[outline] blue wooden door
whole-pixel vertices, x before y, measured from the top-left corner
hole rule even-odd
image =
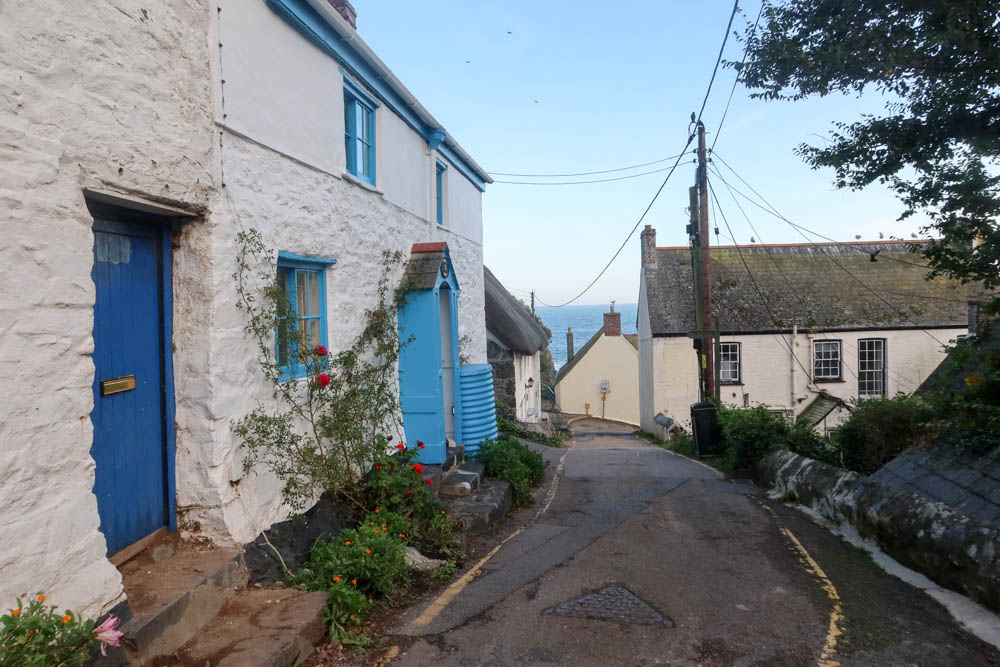
[[[163,276],[160,227],[139,222],[96,218],[94,226],[94,261],[92,275],[97,291],[95,309],[93,358],[95,366],[92,455],[96,464],[95,494],[109,555],[168,524],[166,433],[165,425]]]

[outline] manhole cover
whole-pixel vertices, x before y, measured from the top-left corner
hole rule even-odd
[[[662,625],[668,627],[673,627],[672,621],[652,608],[626,588],[619,586],[608,586],[597,592],[562,604],[547,610],[550,613],[564,616],[649,625]]]

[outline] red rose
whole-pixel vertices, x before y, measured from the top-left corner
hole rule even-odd
[[[432,480],[429,478],[425,478],[424,480],[428,485],[432,484]]]
[[[418,473],[423,473],[424,469],[423,467],[420,463],[416,463],[411,467]]]
[[[313,350],[313,355],[319,357],[324,357],[328,355],[328,351],[326,347],[322,345],[317,345]]]
[[[372,314],[377,318],[381,318],[383,315],[384,314],[380,311],[376,311]]]
[[[380,470],[381,469],[381,465],[380,464],[376,464],[375,467],[376,470]]]
[[[417,447],[420,449],[424,449],[425,447],[424,443],[422,441],[418,441],[417,443]]]
[[[400,451],[402,451],[406,448],[404,444],[401,443],[396,445],[396,449]]]
[[[413,493],[413,491],[409,489],[407,489],[406,492],[407,495],[412,495]]]
[[[330,378],[328,374],[324,373],[320,373],[316,378],[316,384],[321,387],[325,387],[330,384]]]

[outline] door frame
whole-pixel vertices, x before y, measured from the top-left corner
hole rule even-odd
[[[164,444],[165,496],[166,528],[171,531],[177,530],[176,509],[176,444],[175,421],[176,411],[172,351],[173,313],[172,250],[172,235],[173,225],[179,217],[174,209],[166,208],[161,215],[149,208],[141,209],[127,205],[117,205],[87,197],[87,206],[92,218],[91,230],[99,230],[97,218],[147,226],[157,232],[160,246],[158,261],[158,299],[160,311],[160,321],[161,411],[162,415],[161,434]],[[147,538],[143,537],[139,542],[122,548],[118,553],[130,549]],[[116,554],[109,554],[108,558],[114,558]],[[97,368],[95,363],[94,371],[96,379]],[[95,435],[90,442],[93,447]],[[95,260],[91,257],[91,267]]]

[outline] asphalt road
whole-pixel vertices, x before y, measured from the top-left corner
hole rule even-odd
[[[713,470],[650,445],[621,429],[595,420],[573,425],[575,436],[568,449],[539,448],[553,464],[532,508],[521,512],[494,537],[499,549],[469,576],[405,611],[394,633],[400,651],[392,664],[476,666],[512,665],[980,665],[994,662],[994,649],[962,634],[938,602],[878,568],[865,552],[853,548],[794,509],[766,499],[752,484],[724,479]]]

